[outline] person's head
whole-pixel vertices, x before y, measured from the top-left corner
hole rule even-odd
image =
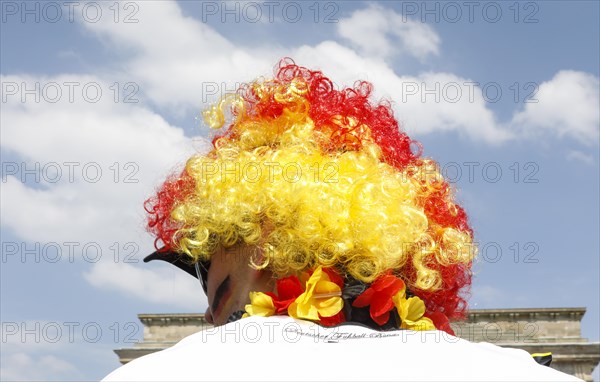
[[[345,321],[359,321],[378,328],[411,327],[411,321],[430,329],[431,320],[440,328],[447,328],[447,320],[463,317],[466,307],[463,295],[471,280],[471,265],[474,255],[473,234],[464,211],[455,201],[450,185],[443,179],[435,162],[421,157],[420,145],[400,130],[389,103],[370,103],[371,84],[359,81],[351,88],[336,90],[331,81],[320,72],[297,66],[290,60],[281,60],[273,79],[255,81],[240,87],[235,94],[228,95],[204,114],[206,122],[217,130],[228,124],[227,130],[213,139],[213,148],[208,154],[191,156],[182,172],[166,181],[156,196],[147,201],[146,208],[150,215],[148,227],[166,249],[192,262],[203,262],[208,268],[207,295],[215,324],[224,324],[231,314],[241,310],[250,315],[286,314],[330,325]],[[424,311],[418,316],[406,317],[407,311]]]

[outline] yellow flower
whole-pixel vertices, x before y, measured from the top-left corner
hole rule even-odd
[[[250,316],[257,316],[266,317],[274,315],[276,310],[271,296],[261,292],[250,292],[250,298],[251,304],[245,305],[245,310],[246,312],[243,316],[244,318]]]
[[[393,297],[393,301],[399,314],[401,321],[401,328],[421,331],[424,330],[434,330],[436,329],[431,319],[423,316],[425,312],[425,303],[418,297],[411,297],[406,300],[405,289],[403,289]]]
[[[288,314],[292,317],[317,321],[322,317],[331,317],[337,314],[342,310],[343,304],[341,289],[336,283],[332,282],[326,272],[323,271],[320,265],[313,273],[307,281],[305,290],[288,308]]]

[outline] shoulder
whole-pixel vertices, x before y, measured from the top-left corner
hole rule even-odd
[[[502,348],[488,343],[472,343],[439,331],[418,332],[409,330],[379,332],[357,325],[344,325],[332,328],[325,328],[310,322],[295,320],[284,315],[270,318],[252,317],[190,335],[171,348],[139,358],[123,366],[107,376],[103,381],[222,380],[288,380],[293,379],[322,380],[445,380],[577,381],[577,378],[538,364],[523,350]]]

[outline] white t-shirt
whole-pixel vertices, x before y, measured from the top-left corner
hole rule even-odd
[[[298,320],[285,316],[266,317],[250,317],[220,327],[204,330],[189,336],[170,348],[138,358],[112,372],[102,381],[197,381],[208,380],[281,381],[298,380],[371,381],[376,380],[417,381],[581,381],[574,377],[536,363],[530,354],[522,350],[503,348],[487,343],[473,343],[440,331],[420,331],[404,330],[380,332],[356,325],[344,325],[333,328],[325,328],[311,322]]]

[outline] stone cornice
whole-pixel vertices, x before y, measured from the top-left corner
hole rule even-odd
[[[580,321],[586,312],[586,307],[576,307],[574,308],[527,308],[505,309],[474,309],[469,311],[468,316],[468,321],[474,322],[481,321],[495,321],[508,319],[511,320],[567,320]]]
[[[138,317],[143,324],[148,326],[161,325],[171,325],[175,324],[186,325],[195,325],[200,324],[205,325],[209,325],[204,318],[204,314],[194,313],[169,313],[165,314],[138,314]]]

